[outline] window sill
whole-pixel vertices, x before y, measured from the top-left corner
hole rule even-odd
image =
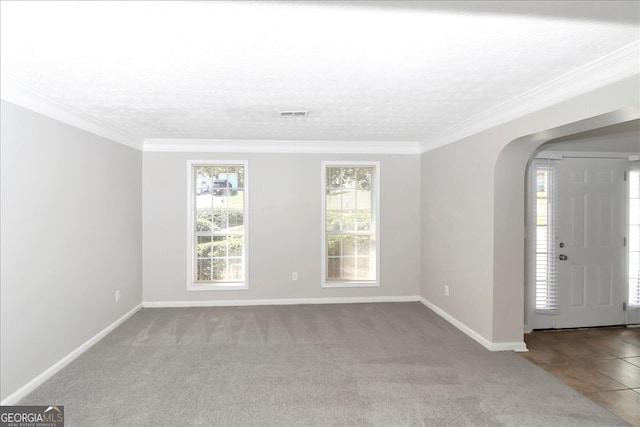
[[[380,287],[380,283],[376,281],[333,281],[331,282],[325,282],[322,284],[322,288],[350,288],[371,287]]]
[[[248,283],[219,283],[217,284],[189,284],[186,291],[206,291],[243,290],[248,290]]]

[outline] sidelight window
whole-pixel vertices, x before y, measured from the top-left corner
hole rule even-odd
[[[628,174],[629,189],[628,234],[628,275],[629,305],[634,306],[640,306],[640,170],[631,170]]]
[[[536,310],[545,311],[557,310],[558,304],[557,271],[555,247],[556,231],[556,183],[557,171],[555,165],[549,160],[539,160],[534,164],[535,178],[532,189],[535,196],[535,306]]]

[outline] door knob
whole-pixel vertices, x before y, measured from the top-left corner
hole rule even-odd
[[[562,254],[559,255],[559,260],[564,261],[568,259],[568,257],[566,255]]]

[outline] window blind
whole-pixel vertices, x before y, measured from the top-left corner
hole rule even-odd
[[[556,249],[557,230],[556,223],[557,213],[556,209],[557,191],[557,163],[549,158],[545,160],[536,160],[534,165],[535,169],[535,176],[533,192],[535,196],[535,224],[536,229],[535,240],[536,257],[535,262],[535,304],[536,310],[549,311],[558,310],[558,299]]]

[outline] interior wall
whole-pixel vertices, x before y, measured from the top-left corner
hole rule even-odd
[[[484,320],[491,317],[493,296],[486,281],[491,279],[492,267],[490,230],[485,229],[492,220],[492,208],[491,189],[493,185],[493,174],[489,165],[493,164],[497,149],[481,144],[454,143],[422,154],[421,179],[422,279],[421,296],[479,334],[488,339],[491,335],[491,325]],[[445,285],[449,291],[449,297],[444,294]]]
[[[1,105],[1,287],[1,399],[6,398],[141,303],[141,152],[110,141],[3,101]],[[115,303],[115,292],[120,289],[121,300]]]
[[[146,152],[143,161],[143,299],[145,303],[168,303],[240,300],[371,297],[402,297],[419,295],[420,269],[420,226],[419,155],[262,154],[230,153],[162,153]],[[249,186],[249,290],[187,291],[187,160],[248,160]],[[380,161],[380,231],[381,269],[380,287],[362,288],[321,288],[321,264],[323,260],[321,249],[321,164],[322,160],[349,160]],[[291,281],[291,272],[298,272],[298,281]]]
[[[522,343],[524,319],[524,229],[525,173],[526,165],[536,147],[552,138],[638,118],[638,79],[636,75],[534,113],[423,154],[421,170],[422,250],[422,296],[491,343]],[[450,295],[444,296],[443,285],[449,285]]]

